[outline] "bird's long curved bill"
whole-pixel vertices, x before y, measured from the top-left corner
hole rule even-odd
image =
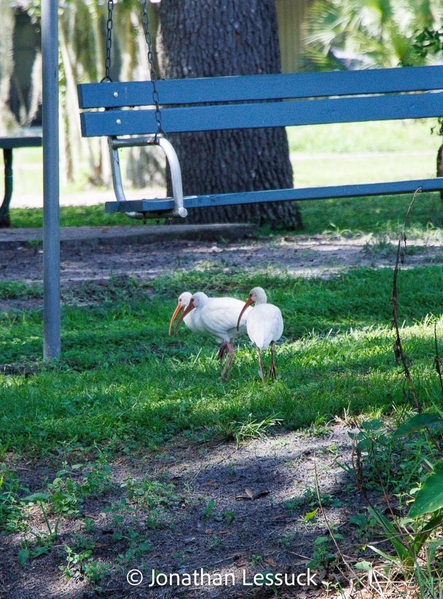
[[[182,305],[179,303],[176,307],[174,311],[170,320],[169,327],[169,337],[173,334],[172,330],[173,324],[175,320],[179,314],[183,309]],[[178,323],[174,332],[175,333],[176,333],[179,325],[183,317],[183,315],[181,319]]]
[[[187,314],[189,314],[194,308],[195,307],[191,299],[191,301],[186,308],[180,315],[176,324],[175,329],[173,333],[174,334],[176,333],[181,323]],[[169,334],[171,335],[172,326],[175,319],[182,309],[183,309],[181,305],[178,305],[171,318],[169,329]]]
[[[237,329],[238,331],[240,326],[241,320],[243,315],[247,309],[253,302],[252,302],[249,297],[242,309],[238,318],[237,325]]]

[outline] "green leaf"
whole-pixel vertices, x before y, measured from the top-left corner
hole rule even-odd
[[[393,434],[393,438],[397,438],[403,436],[416,432],[423,429],[427,427],[435,426],[443,423],[443,418],[439,414],[435,413],[424,413],[422,414],[418,414],[409,419],[409,420],[398,428]]]
[[[18,553],[18,560],[20,565],[24,567],[26,564],[28,560],[30,555],[30,551],[26,548],[21,548]]]
[[[402,563],[410,563],[412,559],[411,553],[401,540],[400,534],[391,522],[384,516],[373,508],[369,508],[369,512],[377,521],[384,531],[388,539],[392,544],[396,552]],[[380,551],[371,546],[372,549],[381,555],[385,555]]]
[[[35,502],[41,502],[46,501],[49,499],[50,495],[46,493],[35,493],[33,494],[28,496],[24,498],[24,501]]]
[[[443,460],[436,463],[434,470],[427,478],[424,483],[422,488],[418,492],[414,502],[409,512],[409,517],[414,518],[424,514],[433,512],[443,507]]]
[[[386,553],[382,551],[376,547],[372,545],[368,545],[367,547],[391,563],[395,563],[398,562],[398,557],[393,556]]]
[[[305,522],[309,522],[311,520],[315,517],[317,513],[319,508],[316,508],[316,509],[310,512],[309,512],[305,515],[304,520]]]

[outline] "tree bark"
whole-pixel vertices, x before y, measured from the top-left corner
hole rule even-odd
[[[6,135],[11,128],[19,126],[9,107],[10,89],[10,84],[13,71],[13,44],[14,22],[14,13],[9,3],[4,0],[0,0],[0,135]]]
[[[164,78],[179,78],[280,73],[280,60],[274,0],[162,0],[160,7],[160,30],[158,42],[158,55],[161,74]],[[292,187],[293,183],[287,136],[284,128],[236,130],[169,135],[178,155],[182,170],[184,195],[223,193]],[[191,223],[236,222],[253,222],[273,227],[300,228],[302,224],[300,214],[294,202],[277,202],[247,205],[221,206],[191,210],[186,220]]]

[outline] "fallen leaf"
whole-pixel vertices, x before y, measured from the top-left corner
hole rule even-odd
[[[263,491],[259,491],[253,498],[254,500],[268,495],[269,493],[269,491],[267,490],[261,490]]]
[[[260,491],[254,495],[251,491],[250,489],[246,488],[245,491],[245,495],[238,495],[236,496],[236,500],[250,500],[252,501],[260,498],[265,496],[269,494],[269,490],[264,490]]]

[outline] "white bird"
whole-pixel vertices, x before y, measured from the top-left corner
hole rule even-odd
[[[218,353],[218,358],[222,359],[228,352],[228,358],[221,374],[222,378],[226,375],[228,379],[234,355],[233,342],[237,337],[246,333],[246,323],[248,312],[244,312],[242,318],[238,320],[238,314],[245,304],[241,300],[230,297],[209,298],[204,292],[197,292],[190,298],[187,306],[179,318],[175,331],[183,319],[190,329],[213,337],[221,344]],[[181,310],[177,306],[170,323],[170,332],[172,329],[172,323]],[[192,314],[192,320],[188,324],[185,319]]]
[[[282,315],[280,310],[277,306],[267,303],[267,297],[265,291],[260,287],[255,287],[250,292],[247,300],[238,318],[239,326],[244,313],[253,303],[255,305],[248,314],[246,326],[249,339],[257,346],[260,370],[260,374],[264,385],[266,386],[263,367],[263,363],[261,355],[261,350],[270,346],[271,358],[269,373],[272,380],[276,375],[274,359],[274,350],[275,342],[281,338],[284,328]]]
[[[192,297],[191,293],[186,291],[181,294],[178,299],[178,303],[174,311],[170,320],[169,329],[169,336],[173,335],[172,334],[172,327],[175,320],[182,310],[186,310]],[[197,329],[194,323],[194,313],[190,311],[183,319],[185,324],[191,331],[196,332],[204,332]],[[178,325],[177,325],[175,333],[177,331]]]

